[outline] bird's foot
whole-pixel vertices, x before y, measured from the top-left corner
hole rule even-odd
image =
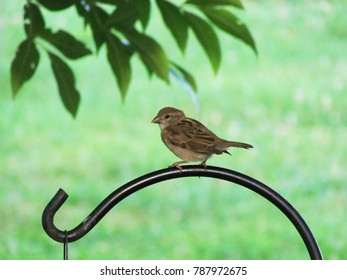
[[[183,171],[181,166],[180,165],[181,162],[176,162],[169,166],[170,167],[175,167],[180,170],[180,173],[182,173],[182,171]]]
[[[204,168],[206,172],[207,168],[206,161],[203,161],[201,164]]]

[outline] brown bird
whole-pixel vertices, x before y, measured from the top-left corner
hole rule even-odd
[[[198,161],[206,168],[206,161],[214,154],[220,154],[224,153],[231,154],[226,150],[230,147],[236,147],[248,149],[253,147],[252,145],[245,143],[225,140],[220,138],[198,121],[194,119],[186,117],[183,111],[170,107],[165,107],[159,111],[156,117],[152,121],[152,123],[158,123],[161,130],[161,138],[165,145],[177,156],[183,160],[181,161],[173,163],[170,167],[175,167],[182,170],[180,164]]]

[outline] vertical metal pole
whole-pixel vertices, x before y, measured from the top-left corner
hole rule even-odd
[[[64,260],[68,260],[68,237],[67,230],[64,231],[65,235],[65,239],[63,245],[63,258]]]

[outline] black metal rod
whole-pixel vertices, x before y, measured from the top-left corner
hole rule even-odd
[[[118,188],[107,197],[90,213],[86,219],[73,229],[68,231],[58,229],[54,224],[54,216],[59,209],[64,203],[68,197],[64,190],[60,189],[48,204],[44,210],[42,217],[42,224],[44,229],[49,236],[56,241],[63,243],[67,241],[72,242],[81,238],[89,232],[112,208],[125,198],[134,193],[146,187],[163,181],[185,177],[206,177],[215,178],[235,183],[245,187],[259,194],[273,204],[284,213],[296,228],[304,242],[311,258],[317,260],[324,259],[318,245],[310,229],[304,220],[295,208],[285,199],[271,188],[260,182],[246,175],[227,169],[211,166],[205,168],[201,166],[190,165],[188,166],[183,166],[181,171],[176,168],[167,168],[150,173],[140,177]]]
[[[63,258],[64,260],[68,260],[68,244],[69,244],[67,235],[67,231],[65,229],[64,234],[65,232],[65,238],[63,248]]]

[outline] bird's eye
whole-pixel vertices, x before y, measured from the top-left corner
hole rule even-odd
[[[167,119],[171,116],[168,114],[164,116],[166,117],[165,118]]]

